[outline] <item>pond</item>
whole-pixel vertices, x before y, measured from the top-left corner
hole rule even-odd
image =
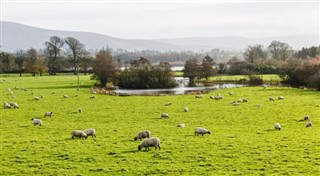
[[[203,86],[191,87],[187,87],[188,83],[189,85],[189,80],[188,78],[180,77],[176,77],[175,79],[178,85],[177,87],[168,89],[117,89],[113,91],[115,93],[121,95],[150,95],[169,94],[186,94],[190,92],[196,92],[214,90],[224,88],[232,88],[237,87],[241,87],[244,85],[236,84],[224,84],[209,86]]]

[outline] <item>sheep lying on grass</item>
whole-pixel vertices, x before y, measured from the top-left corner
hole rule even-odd
[[[15,102],[9,102],[11,103],[9,104],[15,108],[19,108],[18,104]]]
[[[269,101],[274,101],[275,99],[273,97],[269,97]]]
[[[155,151],[158,147],[160,151],[160,139],[156,137],[151,137],[153,138],[149,138],[142,141],[138,147],[139,152],[142,148],[147,148],[145,149],[149,150],[149,147],[155,147]]]
[[[307,122],[305,126],[307,127],[311,127],[312,125],[312,123],[311,122]]]
[[[279,123],[275,123],[274,126],[275,129],[277,130],[281,130],[281,125]]]
[[[72,138],[73,140],[75,136],[76,137],[77,137],[81,139],[82,138],[88,139],[87,138],[88,136],[87,135],[84,131],[80,130],[74,130],[71,132]]]
[[[161,116],[161,118],[169,118],[169,114],[165,113],[162,113]]]
[[[134,138],[135,141],[139,139],[142,140],[144,138],[150,138],[151,136],[151,132],[148,130],[145,130],[138,132],[136,136]]]
[[[185,127],[185,124],[183,123],[181,123],[176,126],[178,127]]]
[[[53,112],[45,112],[44,117],[49,116],[50,118],[53,114]]]
[[[84,132],[85,132],[87,136],[92,136],[92,138],[95,137],[96,139],[96,133],[95,129],[91,128],[89,129],[84,130]]]
[[[4,108],[6,109],[10,109],[11,107],[9,103],[5,102],[4,103]]]
[[[211,132],[210,131],[206,129],[201,127],[197,127],[196,129],[195,127],[195,135],[197,135],[201,134],[203,136],[205,134],[211,134]]]
[[[42,121],[39,119],[31,118],[33,119],[31,119],[35,127],[36,124],[37,125],[42,126]]]

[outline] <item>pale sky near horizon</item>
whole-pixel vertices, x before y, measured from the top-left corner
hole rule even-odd
[[[79,0],[71,0],[67,1],[55,0],[1,0],[1,21],[7,21],[21,23],[27,25],[48,29],[59,30],[93,32],[107,35],[113,37],[131,39],[151,39],[168,38],[191,37],[216,37],[231,36],[254,37],[267,37],[310,34],[319,36],[320,20],[319,14],[320,4],[320,0],[302,1],[274,1],[253,0],[249,1],[193,0],[177,0],[173,1],[165,0],[164,1],[128,0],[113,1],[109,0],[95,0],[91,1]]]

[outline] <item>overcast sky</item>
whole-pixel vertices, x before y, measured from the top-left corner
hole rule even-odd
[[[244,1],[190,0],[186,1],[180,0],[171,1],[167,0],[161,1],[139,0],[141,1],[129,0],[112,1],[104,0],[91,1],[77,0],[62,1],[36,0],[31,1],[23,0],[18,1],[12,0],[1,0],[1,20],[15,22],[42,28],[61,30],[93,32],[108,35],[114,37],[130,39],[151,39],[168,38],[191,37],[214,37],[231,36],[254,37],[269,37],[293,35],[308,34],[314,34],[319,36],[319,26],[320,20],[319,13],[320,5],[319,0],[307,1],[266,1],[258,0]]]

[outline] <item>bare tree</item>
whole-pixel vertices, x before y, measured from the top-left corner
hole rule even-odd
[[[283,61],[287,59],[292,54],[292,50],[291,46],[290,46],[286,43],[285,43],[278,41],[272,41],[270,45],[268,46],[268,50],[270,53],[272,58],[278,60]]]
[[[262,45],[257,45],[253,46],[248,46],[244,53],[244,57],[248,62],[253,64],[258,62],[259,61],[263,61],[267,58],[267,54],[265,50],[264,50]]]
[[[108,82],[109,82],[111,78],[113,78],[116,71],[116,64],[112,59],[112,57],[109,51],[105,49],[101,49],[96,55],[96,58],[94,59],[92,67],[93,67],[93,72],[98,78],[102,87],[105,87]]]
[[[85,45],[81,43],[81,42],[76,39],[72,37],[68,37],[65,39],[65,43],[67,44],[69,52],[71,53],[71,59],[70,59],[74,72],[74,74],[78,74],[79,68],[78,70],[79,62],[80,58],[83,53],[84,53],[85,49]]]
[[[26,54],[25,51],[24,51],[20,49],[21,50],[16,51],[15,58],[15,62],[19,70],[20,78],[22,75],[23,69],[26,58]]]
[[[49,41],[48,41],[43,44],[47,47],[46,48],[45,52],[47,53],[48,61],[48,68],[49,74],[51,74],[55,75],[57,71],[58,63],[56,62],[58,62],[61,50],[64,45],[64,40],[61,38],[56,36],[52,36]]]

